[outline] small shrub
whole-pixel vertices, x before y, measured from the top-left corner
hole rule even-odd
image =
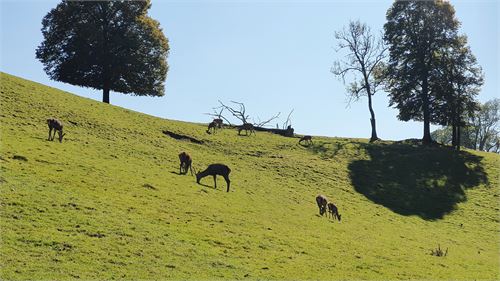
[[[434,249],[436,250],[431,250],[431,255],[440,257],[447,256],[448,250],[448,248],[446,248],[446,251],[444,251],[441,249],[439,244],[438,243],[438,248]]]

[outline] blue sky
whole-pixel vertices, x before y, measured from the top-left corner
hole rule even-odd
[[[333,62],[342,56],[336,53],[335,31],[339,30],[351,20],[359,20],[366,23],[376,32],[383,27],[386,12],[393,1],[281,1],[277,0],[265,1],[158,1],[154,1],[149,15],[159,21],[165,34],[169,38],[171,51],[168,60],[170,67],[166,83],[166,95],[160,98],[148,97],[138,97],[116,93],[110,94],[112,104],[164,118],[197,122],[208,122],[211,118],[204,114],[216,107],[219,99],[225,102],[232,100],[244,102],[250,115],[264,119],[281,111],[280,127],[289,111],[293,108],[292,123],[297,133],[317,135],[370,138],[370,125],[367,101],[363,99],[347,108],[344,84],[329,72]],[[41,30],[41,20],[59,1],[0,0],[1,18],[0,70],[15,75],[97,100],[103,99],[101,91],[77,87],[49,80],[41,64],[35,57],[35,50],[42,40]],[[498,96],[499,61],[499,2],[491,0],[467,1],[450,1],[455,8],[457,17],[462,23],[461,31],[469,37],[469,43],[485,74],[485,83],[478,99],[483,102]],[[377,118],[377,129],[379,137],[386,139],[420,138],[422,134],[422,124],[418,122],[403,122],[396,120],[397,110],[388,107],[388,100],[384,92],[379,92],[374,98],[374,107]]]

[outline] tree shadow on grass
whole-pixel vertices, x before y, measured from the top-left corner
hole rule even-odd
[[[309,146],[307,146],[311,151],[325,158],[332,158],[334,157],[345,148],[346,144],[345,142],[340,142],[336,141],[338,142],[331,142],[333,143],[325,142],[316,142]]]
[[[453,211],[457,203],[466,201],[465,189],[475,187],[480,184],[487,183],[487,176],[481,162],[482,157],[464,151],[456,152],[449,148],[436,146],[428,147],[412,144],[395,143],[391,144],[382,144],[366,145],[365,149],[369,156],[370,160],[355,160],[349,164],[350,177],[355,190],[374,202],[382,205],[401,215],[417,215],[426,220],[436,220]]]

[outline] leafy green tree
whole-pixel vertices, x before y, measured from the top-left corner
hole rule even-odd
[[[497,98],[486,102],[485,104],[479,105],[479,110],[474,114],[469,116],[465,123],[466,125],[462,127],[462,137],[458,140],[454,141],[460,141],[460,145],[470,149],[500,153],[500,99]],[[452,125],[448,125],[431,133],[433,139],[440,143],[452,145],[453,137],[453,132]]]
[[[387,21],[384,27],[384,38],[389,48],[389,59],[384,74],[386,85],[390,100],[390,104],[399,110],[398,119],[405,121],[412,120],[423,121],[423,143],[428,144],[432,142],[430,131],[430,123],[439,123],[439,115],[433,116],[433,112],[439,105],[430,85],[437,83],[436,68],[439,64],[439,55],[446,51],[457,37],[459,23],[455,18],[454,8],[446,1],[441,0],[429,1],[405,1],[399,0],[394,2],[392,6],[387,13]]]
[[[443,52],[436,55],[439,59],[434,72],[435,77],[431,80],[430,87],[435,95],[437,105],[433,115],[436,117],[432,118],[442,125],[451,125],[452,129],[452,145],[459,151],[461,143],[461,128],[468,126],[467,120],[474,116],[479,109],[479,106],[475,99],[478,94],[483,83],[483,76],[481,68],[477,64],[477,60],[468,46],[466,36],[458,36],[450,47]]]
[[[490,151],[499,152],[500,146],[500,103],[500,99],[496,98],[487,102],[483,105],[480,108],[479,114],[473,117],[472,122],[476,128],[475,134],[476,144],[477,149],[485,151]]]
[[[344,82],[349,74],[352,81],[347,87],[348,95],[350,97],[349,101],[358,100],[363,96],[368,97],[368,108],[371,116],[370,120],[372,129],[370,142],[377,140],[376,123],[375,115],[372,104],[372,96],[376,93],[382,80],[375,79],[376,74],[381,68],[385,55],[386,47],[383,45],[383,41],[372,34],[370,28],[365,24],[358,21],[351,21],[348,27],[335,33],[335,37],[338,41],[339,51],[346,51],[345,60],[339,60],[335,62],[331,71],[337,76],[341,77]]]
[[[162,32],[158,22],[146,15],[151,5],[150,0],[140,1],[77,1],[63,0],[43,18],[42,25],[43,41],[36,51],[36,57],[43,63],[45,72],[54,80],[80,86],[103,90],[103,102],[109,103],[109,96],[110,90],[126,94],[131,94],[143,96],[164,96],[164,85],[168,69],[167,59],[169,48],[168,41]]]

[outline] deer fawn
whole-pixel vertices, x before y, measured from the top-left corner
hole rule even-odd
[[[250,123],[244,123],[244,124],[239,126],[238,129],[238,135],[241,135],[241,131],[244,130],[245,130],[246,135],[248,135],[248,131],[250,131],[250,136],[253,133],[255,135],[254,125]]]
[[[334,203],[333,202],[329,202],[327,205],[328,207],[328,211],[331,215],[333,219],[337,218],[340,223],[341,220],[341,216],[338,211],[338,209]]]
[[[304,141],[308,144],[312,144],[313,143],[312,140],[312,136],[308,135],[304,135],[304,136],[300,138],[299,143],[299,144],[303,141]]]
[[[46,120],[49,128],[49,135],[48,139],[49,141],[53,141],[56,133],[57,131],[58,135],[59,141],[62,142],[62,140],[65,135],[65,133],[63,133],[63,126],[62,122],[58,120],[53,118],[50,118]],[[52,135],[52,131],[53,129],[53,133]]]
[[[193,175],[192,161],[192,157],[187,153],[186,152],[182,152],[178,155],[179,157],[180,163],[179,174],[183,174],[187,174],[189,168],[190,172],[191,170],[191,175]],[[184,173],[182,171],[184,168]]]
[[[229,175],[231,171],[231,169],[227,166],[223,164],[211,164],[203,171],[196,174],[197,183],[199,184],[201,179],[207,176],[212,175],[214,180],[214,185],[217,189],[216,176],[219,175],[223,176],[227,184],[227,192],[229,192],[230,186],[230,182]]]

